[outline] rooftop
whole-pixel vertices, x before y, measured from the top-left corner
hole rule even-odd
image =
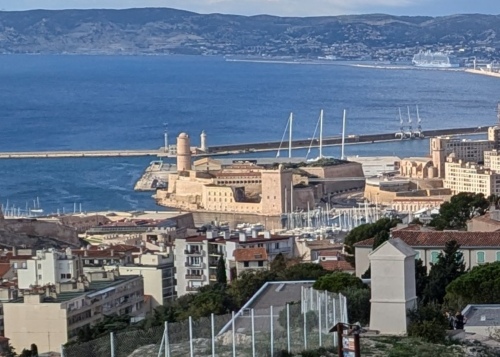
[[[399,238],[411,247],[436,247],[443,248],[448,241],[455,240],[462,248],[479,247],[496,247],[500,248],[500,232],[476,232],[454,231],[431,231],[409,230],[396,230],[392,232],[392,238]],[[355,244],[356,247],[373,247],[374,238],[369,238],[371,239],[364,240]]]
[[[355,271],[355,268],[348,262],[342,259],[343,260],[320,260],[319,264],[326,270],[330,271],[334,271],[338,270],[343,271]]]
[[[239,262],[248,261],[266,261],[268,260],[268,256],[265,248],[263,247],[260,247],[256,248],[242,248],[236,249],[233,253],[233,255],[235,259],[235,261]]]
[[[212,243],[224,243],[228,241],[231,242],[238,242],[242,244],[248,244],[266,242],[271,241],[288,240],[293,236],[274,235],[270,235],[270,238],[266,238],[262,235],[260,235],[256,238],[252,238],[251,236],[246,236],[246,241],[241,242],[238,235],[231,235],[229,239],[224,239],[223,237],[219,236],[210,239],[205,236],[207,235],[200,234],[198,235],[183,238],[181,237],[175,239],[180,240],[184,240],[188,243],[199,243],[203,242],[207,240]]]
[[[496,304],[497,305],[468,305],[462,313],[467,319],[467,326],[500,326],[500,305]]]

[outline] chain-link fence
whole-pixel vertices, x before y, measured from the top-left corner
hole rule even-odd
[[[338,322],[348,322],[345,296],[315,290],[311,288],[303,288],[301,292],[302,299],[298,302],[289,302],[282,306],[271,306],[264,308],[246,308],[230,315],[212,316],[195,320],[191,318],[182,322],[170,323],[147,330],[135,330],[117,333],[85,343],[68,346],[63,349],[63,357],[78,357],[82,356],[95,357],[223,357],[260,357],[273,356],[280,351],[296,353],[304,350],[336,346],[336,334],[329,334],[329,329]]]

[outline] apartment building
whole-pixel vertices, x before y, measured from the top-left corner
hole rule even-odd
[[[85,280],[37,287],[24,291],[24,296],[16,300],[3,304],[5,329],[5,336],[9,338],[12,345],[18,352],[33,343],[37,344],[39,353],[60,352],[61,345],[76,337],[80,329],[86,326],[90,326],[102,320],[104,316],[114,314],[135,316],[144,315],[143,279],[139,276],[119,276],[117,272],[90,272]]]
[[[470,192],[481,193],[487,196],[494,194],[496,195],[500,194],[500,174],[477,164],[456,160],[449,158],[445,165],[445,173],[444,186],[450,189],[452,194],[457,194],[461,192]]]
[[[236,278],[237,270],[234,253],[237,249],[256,248],[265,248],[269,263],[280,253],[288,257],[294,256],[294,244],[293,237],[273,235],[266,231],[261,235],[254,231],[249,235],[242,232],[231,233],[227,231],[218,232],[208,231],[206,234],[177,239],[175,243],[175,261],[177,289],[177,296],[181,296],[187,293],[194,292],[200,287],[216,282],[216,274],[218,261],[220,257],[224,258],[226,265],[226,274],[229,280]]]
[[[438,137],[430,139],[430,150],[433,165],[437,168],[437,177],[445,178],[445,164],[449,155],[454,154],[455,159],[473,163],[484,162],[484,151],[490,151],[496,148],[496,142],[492,140],[464,140],[448,137]],[[492,132],[491,136],[493,137],[495,132]]]
[[[162,253],[154,252],[148,252],[135,257],[133,265],[119,266],[120,275],[139,275],[143,277],[144,283],[144,294],[151,297],[151,307],[155,308],[175,299],[176,298],[175,283],[175,272],[173,251]]]
[[[63,252],[57,251],[53,249],[49,250],[38,250],[33,258],[26,261],[26,268],[17,269],[19,289],[29,289],[35,286],[42,286],[51,285],[59,283],[67,283],[73,281],[83,275],[83,266],[80,257],[73,254],[70,247]]]
[[[391,231],[392,238],[399,238],[411,247],[417,252],[416,259],[422,259],[423,263],[427,266],[428,272],[431,267],[431,263],[436,263],[439,255],[445,247],[446,242],[454,240],[460,245],[460,250],[463,254],[464,262],[467,269],[483,264],[500,261],[500,231],[496,232],[477,232],[455,231],[433,231],[421,229],[414,227],[407,227],[409,228]],[[356,275],[360,276],[369,268],[369,260],[368,256],[373,249],[374,238],[355,243],[356,258],[355,256]]]

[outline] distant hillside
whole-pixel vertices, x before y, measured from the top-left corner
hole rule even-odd
[[[479,49],[487,53],[500,46],[500,16],[473,14],[433,18],[429,17],[402,17],[378,14],[349,16],[294,18],[267,16],[241,16],[214,14],[204,15],[180,10],[151,8],[147,9],[112,10],[68,10],[52,11],[38,10],[22,12],[0,12],[0,53],[149,54],[236,54],[249,55],[312,56],[333,55],[345,58],[370,55],[380,57],[389,52],[404,54],[403,49],[412,49],[425,47],[462,48],[462,52],[470,54]]]

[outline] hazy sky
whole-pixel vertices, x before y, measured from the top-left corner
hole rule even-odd
[[[120,8],[143,7],[170,7],[205,13],[217,12],[250,15],[266,13],[264,14],[299,16],[351,14],[356,13],[383,13],[411,15],[430,15],[435,16],[462,13],[477,13],[500,14],[500,0],[0,0],[0,10],[52,9],[84,8]]]

